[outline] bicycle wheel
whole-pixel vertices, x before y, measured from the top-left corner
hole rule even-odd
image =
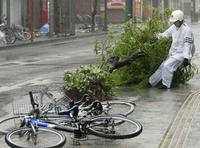
[[[17,32],[18,36],[19,41],[20,40],[25,40],[23,41],[27,40],[30,40],[31,36],[32,35],[28,32],[19,31],[21,32]]]
[[[12,129],[19,128],[21,123],[21,117],[23,116],[11,116],[13,117],[9,117],[0,121],[0,132],[4,134],[5,134],[12,130]]]
[[[123,101],[115,100],[111,100],[109,101],[105,101],[101,102],[103,106],[103,110],[104,114],[109,115],[115,115],[113,114],[118,115],[116,114],[121,115],[127,116],[133,112],[135,108],[135,107],[136,106],[131,103]]]
[[[101,137],[113,139],[121,139],[132,138],[138,136],[142,131],[142,126],[139,122],[129,118],[121,116],[101,116],[91,119],[90,127],[88,129],[91,134]],[[123,124],[117,125],[119,124],[114,124],[119,121],[123,121]]]
[[[36,135],[34,135],[31,129],[32,128],[22,128],[11,131],[5,136],[5,140],[7,144],[11,147],[20,148],[42,148],[59,148],[63,146],[65,144],[66,138],[63,134],[55,130],[47,128],[40,128],[40,126],[37,130]]]

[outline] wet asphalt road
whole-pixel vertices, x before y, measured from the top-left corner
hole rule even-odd
[[[72,69],[83,63],[87,64],[96,61],[97,57],[91,51],[93,42],[91,38],[88,39],[81,39],[77,42],[58,44],[53,48],[51,44],[48,46],[44,45],[17,49],[6,51],[0,51],[0,78],[1,82],[0,86],[1,116],[9,112],[11,108],[12,101],[27,98],[27,92],[30,90],[35,90],[49,85],[53,92],[62,84],[62,78],[63,70],[66,68]],[[123,140],[110,140],[92,136],[88,136],[89,140],[80,142],[79,146],[73,144],[69,133],[66,133],[67,138],[67,142],[64,147],[97,148],[109,148],[113,147],[118,148],[158,148],[165,134],[187,96],[191,93],[200,89],[199,80],[199,73],[195,77],[186,84],[169,90],[160,90],[156,88],[134,90],[131,88],[122,88],[119,92],[119,99],[121,95],[123,99],[133,99],[137,105],[135,111],[129,116],[141,122],[144,128],[142,134],[135,138]],[[191,25],[194,32],[197,49],[193,62],[199,67],[200,66],[198,51],[199,47],[198,42],[200,39],[200,32],[199,23]],[[1,138],[0,147],[6,147],[3,136]],[[27,62],[29,63],[21,64],[15,61]],[[194,148],[198,147],[194,141]],[[4,58],[6,54],[9,58]],[[56,49],[61,52],[55,52]],[[75,62],[78,58],[79,62]],[[18,58],[16,59],[16,54]],[[11,59],[10,61],[6,59]]]

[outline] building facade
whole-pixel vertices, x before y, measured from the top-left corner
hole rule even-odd
[[[75,25],[77,19],[77,15],[87,16],[88,22],[91,23],[91,17],[95,7],[94,2],[97,2],[96,17],[101,24],[104,21],[105,11],[104,12],[105,6],[105,0],[33,0],[33,15],[34,29],[39,29],[43,25],[50,22],[48,21],[52,19],[51,23],[54,27],[55,32],[63,32],[67,33],[71,30],[74,30]],[[146,19],[152,16],[153,8],[161,8],[161,10],[168,8],[172,10],[176,9],[180,9],[184,11],[186,19],[190,19],[190,16],[192,21],[198,21],[199,16],[200,12],[200,0],[131,0],[132,10],[132,17],[135,17],[139,19]],[[0,0],[0,15],[5,14],[8,19],[9,25],[15,24],[17,25],[21,25],[25,27],[29,27],[29,5],[30,0]],[[125,0],[107,0],[107,13],[108,23],[120,23],[124,22],[126,17],[127,1]],[[53,7],[49,7],[50,1],[53,5]]]

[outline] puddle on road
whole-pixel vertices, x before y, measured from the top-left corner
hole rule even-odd
[[[25,60],[22,62],[27,63],[32,63],[40,61],[39,59],[27,59],[29,60]]]
[[[11,61],[13,62],[8,62],[0,64],[0,67],[13,66],[20,65],[24,65],[26,63],[19,61]]]
[[[30,59],[19,61],[13,61],[15,60],[5,62],[1,64],[0,63],[0,67],[13,66],[20,65],[24,65],[37,62],[41,60],[37,58],[32,58],[34,59]]]
[[[24,86],[33,86],[40,85],[44,85],[52,83],[53,82],[49,79],[38,78],[30,80],[20,83],[10,86],[6,86],[0,87],[0,93],[7,91],[14,90],[14,89],[18,89]]]

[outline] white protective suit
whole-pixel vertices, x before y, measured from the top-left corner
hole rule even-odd
[[[181,28],[178,28],[174,25],[171,26],[163,33],[158,34],[162,37],[172,37],[172,41],[171,48],[170,47],[168,58],[164,61],[162,63],[156,71],[149,79],[149,83],[153,86],[157,85],[161,80],[163,85],[167,86],[167,88],[170,88],[172,82],[174,71],[183,63],[184,59],[185,58],[189,60],[191,60],[195,50],[193,33],[192,32],[188,25],[185,23],[184,23],[179,27]]]

